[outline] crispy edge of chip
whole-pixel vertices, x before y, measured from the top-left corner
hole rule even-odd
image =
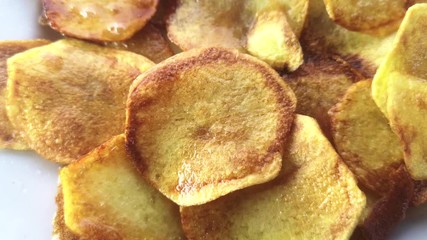
[[[268,152],[264,159],[271,158],[268,166],[263,168],[274,169],[279,165],[276,154],[282,154],[282,146],[286,141],[294,118],[294,114],[296,106],[296,98],[293,92],[274,70],[266,63],[259,60],[252,56],[241,53],[237,50],[224,48],[212,47],[210,48],[194,49],[174,56],[153,67],[139,76],[131,87],[127,103],[126,118],[126,146],[127,150],[131,155],[137,167],[143,174],[146,180],[158,189],[160,188],[153,180],[148,178],[144,172],[146,167],[141,158],[136,143],[136,136],[138,120],[133,112],[143,107],[146,102],[138,103],[133,99],[133,95],[138,94],[138,91],[142,91],[144,83],[156,84],[165,83],[175,75],[183,70],[190,69],[195,66],[199,66],[220,61],[232,63],[239,61],[246,63],[262,72],[267,82],[275,92],[280,103],[281,109],[281,117],[277,137],[275,141],[268,150]],[[242,181],[239,185],[234,183],[242,180],[242,178],[229,181],[221,182],[222,185],[229,186],[227,192],[215,190],[219,188],[212,185],[212,183],[202,186],[201,189],[209,189],[203,192],[211,191],[217,198],[234,190],[243,188],[254,184]],[[201,194],[198,202],[187,203],[184,196],[180,200],[172,199],[167,193],[162,192],[169,198],[178,204],[184,206],[201,204],[211,200]],[[270,180],[272,176],[264,176],[260,173],[256,174],[262,179],[260,183]],[[273,176],[279,174],[279,170],[273,172]],[[255,175],[250,175],[253,179]]]
[[[50,40],[40,39],[36,39],[32,40],[20,40],[4,41],[0,41],[0,149],[6,148],[10,149],[19,150],[26,150],[31,149],[26,142],[25,133],[14,126],[13,122],[9,120],[6,109],[7,109],[6,103],[7,93],[7,59],[15,54],[25,51],[29,49],[45,45],[50,43]]]
[[[199,239],[201,233],[205,239],[220,239],[224,236],[218,236],[214,234],[222,230],[220,228],[229,229],[230,222],[220,214],[229,212],[223,211],[219,214],[215,212],[218,205],[233,203],[235,199],[242,195],[249,198],[255,194],[261,194],[269,188],[282,184],[286,184],[295,176],[293,175],[303,167],[298,165],[310,165],[308,157],[305,161],[299,160],[292,163],[290,160],[287,165],[283,165],[280,176],[272,181],[259,185],[237,191],[218,199],[203,205],[185,207],[183,205],[180,209],[183,228],[185,234],[188,239]],[[357,190],[352,194],[347,193],[345,198],[349,199],[350,205],[355,208],[351,220],[342,216],[343,220],[350,223],[348,229],[343,230],[343,226],[337,222],[334,226],[337,227],[331,231],[336,235],[332,238],[345,239],[349,238],[356,226],[366,204],[366,196],[357,186],[356,180],[351,172],[337,154],[328,140],[324,137],[318,124],[313,118],[306,116],[297,114],[295,118],[290,139],[290,145],[285,147],[290,157],[291,156],[302,152],[299,148],[301,142],[309,145],[316,134],[320,138],[315,141],[329,148],[329,152],[337,158],[330,161],[336,162],[332,167],[337,175],[340,179],[345,178],[343,185],[347,188]],[[194,224],[191,223],[191,215],[193,211],[201,213],[201,218],[210,221],[204,231],[194,234]],[[316,157],[323,156],[324,154],[320,155],[317,147],[314,146]],[[218,214],[217,219],[211,219],[209,214]],[[200,226],[199,222],[195,222],[196,225]]]
[[[56,240],[84,240],[74,233],[66,226],[64,218],[64,201],[63,197],[62,188],[61,186],[58,186],[57,194],[55,200],[57,208],[54,219],[53,224],[53,239]]]
[[[70,0],[66,1],[66,3],[61,0],[42,0],[43,12],[49,26],[56,31],[66,36],[87,40],[102,42],[103,41],[122,41],[131,38],[136,32],[144,27],[144,26],[155,14],[158,3],[161,0],[147,0],[153,2],[149,9],[145,11],[145,17],[141,14],[134,17],[134,21],[138,22],[137,26],[131,31],[128,31],[124,33],[115,33],[106,27],[102,30],[109,32],[108,36],[103,36],[99,32],[94,34],[88,31],[92,30],[85,29],[90,33],[82,33],[81,30],[70,30],[68,25],[77,23],[75,27],[77,26],[81,26],[83,20],[76,21],[75,17],[76,15],[85,19],[91,19],[86,17],[85,17],[79,13],[71,13],[74,11],[74,7],[69,7],[69,9],[63,9],[67,7],[63,6],[59,7],[58,5],[65,5],[69,4]],[[74,19],[65,20],[56,20],[59,18],[64,17],[68,19],[69,15],[74,15]],[[141,4],[139,0],[134,0],[136,5]],[[111,12],[115,15],[114,10],[106,10]],[[56,4],[52,2],[61,2]],[[72,1],[79,1],[77,0],[71,0]],[[64,23],[58,23],[61,21]],[[96,30],[100,32],[100,29]]]
[[[346,62],[334,55],[322,54],[306,51],[304,56],[305,60],[303,65],[295,71],[291,73],[285,73],[281,76],[285,81],[293,90],[297,97],[298,104],[297,105],[296,113],[306,115],[316,119],[326,137],[333,142],[330,118],[328,112],[341,98],[351,84],[359,81],[365,79],[363,75]],[[324,82],[324,88],[313,88],[314,91],[326,91],[330,90],[330,81],[324,81],[316,78],[322,74],[329,76],[341,76],[348,79],[348,84],[337,83],[346,89],[336,95],[336,99],[325,108],[322,106],[326,101],[316,101],[318,102],[307,101],[307,94],[312,93],[309,91],[305,91],[302,87],[306,86],[312,81],[320,86]],[[331,88],[335,91],[331,95],[337,92],[335,88]],[[303,83],[307,81],[307,85]],[[313,100],[312,98],[308,98],[309,100]]]

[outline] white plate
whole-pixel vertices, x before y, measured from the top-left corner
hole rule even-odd
[[[32,152],[9,151],[3,150],[0,154],[0,240],[50,240],[52,228],[51,224],[55,210],[54,198],[56,193],[58,166],[42,159]],[[39,26],[37,22],[40,11],[40,4],[38,0],[0,0],[0,40],[5,40],[43,38],[56,38],[57,34],[53,33],[49,28]],[[392,240],[415,239],[427,239],[427,206],[411,210],[406,221],[399,226],[393,234]]]

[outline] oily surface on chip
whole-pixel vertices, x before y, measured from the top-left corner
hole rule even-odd
[[[8,60],[9,79],[8,84],[9,95],[7,101],[8,115],[16,128],[24,131],[29,146],[44,157],[49,160],[61,163],[68,163],[77,159],[113,136],[124,132],[125,104],[130,84],[143,71],[150,67],[154,64],[144,57],[130,52],[116,50],[74,40],[63,40],[18,54]]]
[[[352,233],[365,206],[365,196],[357,186],[352,174],[341,160],[327,139],[323,136],[319,127],[315,120],[309,117],[297,115],[291,134],[290,141],[286,147],[281,174],[273,181],[265,184],[238,191],[203,205],[181,208],[181,217],[184,231],[188,239],[331,239],[348,239]]]
[[[0,149],[7,148],[19,150],[27,149],[29,148],[26,142],[22,132],[14,128],[10,121],[7,115],[6,107],[7,89],[6,90],[7,82],[7,59],[15,54],[19,53],[32,48],[44,45],[50,42],[46,40],[24,40],[22,41],[4,41],[0,42]]]
[[[142,28],[146,23],[155,13],[158,0],[124,0],[118,1],[114,0],[100,1],[92,0],[88,1],[78,0],[43,0],[43,4],[44,12],[50,26],[54,29],[68,36],[91,40],[102,41],[120,41],[128,39],[136,32]]]
[[[153,62],[158,63],[172,56],[173,52],[169,46],[168,42],[162,34],[161,31],[152,24],[147,24],[142,30],[137,33],[131,38],[125,41],[119,42],[104,42],[104,45],[110,47],[129,51],[137,53],[146,57],[153,61]]]
[[[298,40],[306,18],[308,4],[308,0],[291,0],[269,1],[265,0],[235,1],[184,0],[178,2],[175,12],[169,17],[167,30],[169,38],[182,49],[186,50],[201,47],[219,47],[236,48],[242,51],[248,50],[251,54],[260,58],[278,69],[295,70],[302,62],[302,53]]]
[[[221,48],[207,48],[185,52],[168,59],[140,76],[137,81],[138,85],[132,87],[128,103],[126,132],[128,149],[134,156],[137,165],[145,177],[157,188],[168,197],[180,205],[194,205],[210,201],[235,190],[268,181],[277,176],[281,168],[282,148],[293,120],[296,101],[293,93],[276,72],[266,64],[248,55],[240,53],[236,50],[229,50]]]
[[[330,118],[328,114],[329,109],[335,105],[345,93],[347,89],[351,86],[353,82],[363,79],[363,76],[347,64],[336,59],[331,56],[321,56],[308,53],[305,60],[304,64],[296,71],[282,76],[294,92],[297,98],[297,106],[296,113],[310,116],[316,119],[324,133],[330,139],[332,139],[330,125]]]
[[[392,130],[398,135],[403,146],[405,163],[413,178],[419,180],[423,180],[427,179],[427,148],[425,144],[427,140],[427,124],[425,120],[427,116],[427,82],[427,61],[424,60],[427,53],[427,44],[424,40],[423,30],[427,28],[427,4],[416,4],[409,9],[399,29],[394,47],[387,56],[387,58],[378,70],[373,82],[372,95],[376,103],[389,120]]]
[[[400,22],[403,18],[410,1],[406,0],[383,0],[379,1],[363,0],[324,0],[329,16],[338,24],[350,30],[354,31],[371,33],[380,32],[391,32],[397,29]]]
[[[141,176],[126,153],[124,135],[118,135],[100,146],[78,161],[64,168],[60,173],[63,192],[63,207],[65,224],[72,232],[87,239],[120,239],[124,240],[151,239],[182,239],[182,234],[178,206],[168,199],[147,183]]]
[[[366,77],[373,77],[377,68],[382,62],[392,46],[395,34],[393,33],[382,36],[374,36],[367,34],[357,32],[353,32],[346,29],[333,22],[329,17],[324,4],[322,0],[310,0],[309,5],[307,21],[301,36],[301,43],[304,47],[313,51],[317,51],[321,54],[325,52],[336,54],[349,63]]]
[[[331,117],[334,141],[336,147],[339,153],[345,162],[363,185],[377,194],[382,195],[391,189],[392,181],[390,173],[395,171],[401,164],[403,159],[403,150],[400,144],[399,139],[390,128],[388,121],[376,105],[371,96],[371,80],[365,80],[352,85],[338,104],[330,111]]]

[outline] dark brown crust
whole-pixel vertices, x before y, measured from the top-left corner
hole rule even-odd
[[[97,36],[97,34],[88,34],[87,36],[83,36],[80,34],[76,34],[72,31],[69,31],[55,21],[59,15],[67,15],[70,13],[61,11],[55,7],[55,2],[61,0],[42,0],[43,12],[44,17],[47,21],[48,25],[53,29],[66,36],[100,42],[105,41],[114,41]],[[159,0],[152,0],[152,5],[147,11],[145,15],[141,14],[139,17],[135,16],[135,19],[139,18],[139,21],[143,23],[140,28],[135,31],[136,32],[142,28],[155,14],[157,5]],[[132,34],[126,38],[118,39],[115,40],[122,40],[120,41],[126,40],[132,37]]]
[[[426,203],[427,203],[427,181],[423,180],[425,181],[414,181],[415,187],[415,189],[413,197],[411,202],[411,206],[416,207],[417,207]]]
[[[259,169],[271,162],[272,156],[278,152],[282,153],[283,146],[291,127],[294,118],[295,100],[289,94],[288,89],[283,83],[277,73],[266,64],[247,55],[236,52],[238,51],[222,48],[207,48],[205,49],[198,49],[181,54],[171,58],[149,70],[141,76],[142,80],[133,90],[130,94],[127,105],[126,140],[126,149],[132,156],[136,165],[140,172],[144,174],[144,170],[146,167],[146,160],[141,158],[141,154],[136,146],[137,137],[136,135],[137,129],[140,124],[136,118],[135,113],[138,109],[142,109],[146,105],[152,104],[152,102],[135,102],[136,94],[138,93],[138,89],[143,87],[145,83],[168,84],[173,84],[179,73],[192,68],[202,66],[220,61],[232,64],[240,62],[257,69],[260,73],[261,72],[266,80],[266,86],[273,90],[276,95],[280,113],[280,126],[276,132],[276,138],[269,147],[267,155],[262,157],[261,161],[254,161],[261,165],[253,166]],[[213,183],[211,182],[204,182],[200,184],[199,188]],[[242,176],[236,178],[222,179],[221,182],[228,180],[238,179],[246,176]],[[154,187],[159,188],[151,179],[147,179]]]
[[[387,239],[391,232],[395,227],[398,224],[406,217],[406,213],[414,194],[414,183],[403,164],[400,168],[391,174],[394,184],[388,193],[375,204],[369,216],[365,220],[362,225],[358,227],[352,237],[352,239],[367,239],[378,240]]]

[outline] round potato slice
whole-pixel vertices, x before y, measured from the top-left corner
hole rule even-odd
[[[392,188],[393,180],[390,176],[403,162],[403,150],[399,142],[398,136],[394,134],[389,125],[388,121],[376,105],[371,96],[371,80],[367,80],[356,83],[349,88],[345,95],[337,105],[330,110],[332,130],[335,144],[338,152],[349,167],[353,171],[360,182],[369,189],[380,195],[384,195]]]
[[[43,0],[44,12],[50,26],[54,29],[65,35],[89,40],[104,41],[119,41],[126,40],[143,27],[146,23],[155,13],[158,0],[108,0],[104,1],[94,0],[87,1],[83,0]]]
[[[151,61],[140,55],[128,52],[103,47],[75,40],[66,39],[18,54],[9,59],[8,64],[8,75],[9,73],[7,108],[8,115],[15,127],[25,132],[25,138],[31,148],[47,159],[55,162],[64,163],[72,162],[115,135],[123,133],[125,118],[125,103],[131,83],[139,74],[153,65]]]
[[[157,188],[168,197],[180,205],[188,206],[205,203],[235,190],[268,181],[277,176],[281,166],[282,147],[293,120],[296,101],[292,90],[283,82],[278,74],[266,64],[248,55],[240,53],[236,50],[230,50],[219,48],[208,48],[185,52],[168,59],[139,77],[137,86],[133,86],[128,103],[126,132],[128,148],[133,155],[137,165],[145,177]]]

